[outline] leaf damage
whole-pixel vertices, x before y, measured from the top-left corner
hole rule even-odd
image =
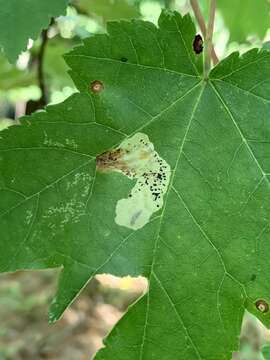
[[[170,179],[171,170],[169,165],[165,160],[161,158],[155,150],[147,135],[142,133],[137,133],[134,136],[123,141],[118,148],[106,152],[98,156],[96,160],[97,168],[101,172],[114,171],[120,172],[131,179],[137,179],[137,182],[130,192],[127,198],[118,201],[116,207],[116,215],[115,220],[118,225],[136,230],[142,228],[149,221],[152,214],[161,209],[163,205],[163,198],[167,190]]]

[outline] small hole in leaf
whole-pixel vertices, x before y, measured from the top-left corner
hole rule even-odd
[[[129,60],[125,57],[122,57],[121,60],[121,62],[127,62]]]
[[[193,49],[196,54],[200,54],[203,50],[203,40],[201,35],[199,34],[197,34],[194,39],[193,44]]]
[[[260,300],[257,300],[255,304],[258,311],[263,312],[261,313],[265,313],[269,311],[269,307],[268,303],[264,300],[262,299],[258,299]]]
[[[104,88],[104,86],[102,82],[98,80],[96,80],[92,82],[90,86],[91,91],[95,92],[93,93],[98,93],[102,91]]]

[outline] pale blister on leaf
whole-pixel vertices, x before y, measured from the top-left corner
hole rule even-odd
[[[159,157],[147,135],[141,133],[137,133],[133,136],[123,141],[117,149],[109,151],[97,157],[97,168],[101,171],[118,171],[132,179],[137,179],[136,183],[127,198],[119,200],[116,205],[116,215],[115,220],[118,225],[127,227],[136,230],[144,226],[155,212],[161,209],[163,205],[163,198],[167,190],[169,183],[171,171],[169,166],[166,161]]]

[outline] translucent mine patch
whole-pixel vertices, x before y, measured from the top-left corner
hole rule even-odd
[[[149,220],[153,213],[161,209],[163,205],[163,197],[167,190],[170,178],[171,172],[169,164],[163,159],[158,154],[154,149],[154,145],[150,141],[147,135],[142,133],[137,133],[132,137],[123,141],[117,149],[104,153],[97,158],[97,166],[99,170],[104,171],[112,170],[121,172],[132,179],[137,179],[137,181],[127,198],[122,199],[117,202],[116,209],[116,215],[115,220],[117,224],[123,226],[136,230],[143,227]]]

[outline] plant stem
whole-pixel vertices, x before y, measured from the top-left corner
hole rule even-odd
[[[207,31],[204,19],[201,11],[197,0],[190,0],[190,3],[194,13],[196,19],[202,32],[204,38],[206,38],[206,35]],[[214,66],[215,65],[219,62],[219,60],[216,54],[214,47],[212,45],[211,51],[211,55]]]
[[[36,56],[33,56],[33,63],[36,64],[37,70],[37,81],[40,88],[41,94],[41,95],[40,99],[36,100],[30,100],[26,103],[25,114],[29,115],[35,111],[44,108],[47,104],[47,91],[45,78],[44,71],[44,56],[48,39],[48,32],[51,25],[53,24],[54,20],[52,19],[48,29],[43,30],[41,34],[41,44],[38,52]]]
[[[213,47],[212,42],[213,33],[214,27],[214,23],[216,7],[216,0],[210,0],[209,17],[208,26],[207,26],[205,42],[205,53],[204,70],[205,78],[207,78],[211,67],[211,55]]]
[[[204,37],[205,37],[206,33],[206,27],[203,16],[201,11],[197,0],[190,0],[190,3],[194,13],[195,17],[197,20],[200,28]]]
[[[38,81],[41,92],[41,99],[45,106],[46,102],[46,88],[45,84],[43,68],[44,60],[44,54],[48,38],[47,33],[48,35],[48,29],[44,30],[43,30],[41,34],[41,38],[42,40],[39,52],[37,57],[38,63],[37,69]]]

